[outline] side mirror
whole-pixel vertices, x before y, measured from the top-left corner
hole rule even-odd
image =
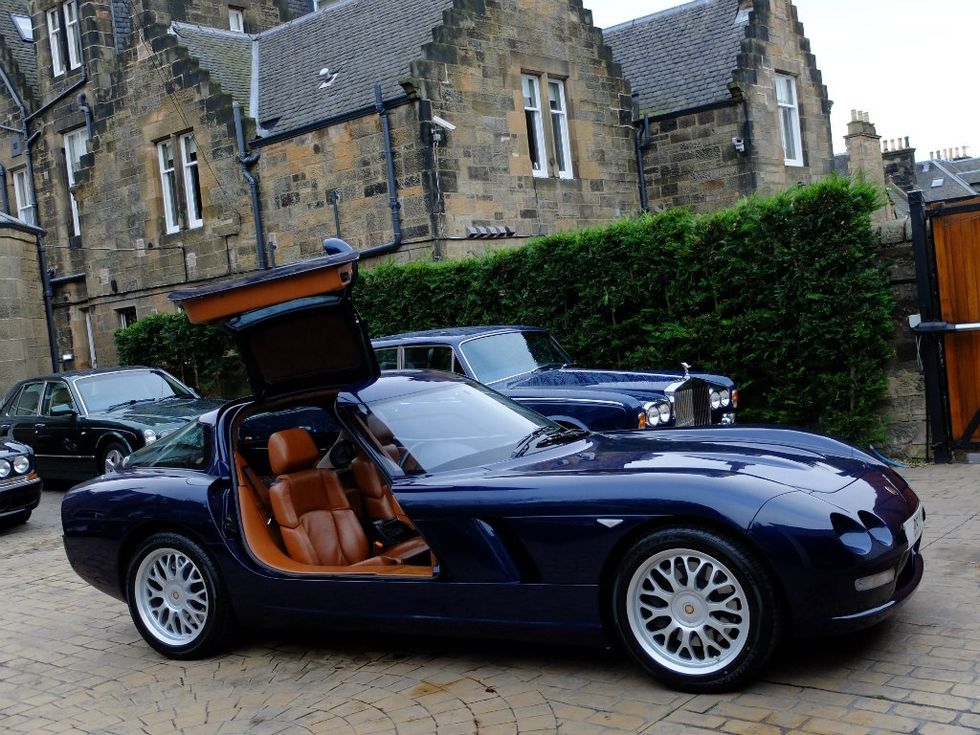
[[[62,404],[57,406],[52,406],[50,410],[50,414],[52,417],[77,416],[77,412],[70,406],[66,404]]]

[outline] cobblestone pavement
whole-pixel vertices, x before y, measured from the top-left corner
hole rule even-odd
[[[863,634],[811,643],[789,643],[757,683],[736,694],[696,696],[671,692],[644,676],[618,653],[480,642],[362,636],[316,640],[249,638],[227,654],[203,662],[173,663],[156,655],[137,635],[124,605],[84,584],[70,569],[61,546],[58,510],[63,491],[46,491],[41,506],[26,526],[0,531],[0,733],[247,733],[259,735],[313,733],[479,734],[540,733],[755,733],[968,735],[980,728],[980,466],[957,465],[903,470],[928,506],[925,535],[926,575],[919,590],[891,621]]]

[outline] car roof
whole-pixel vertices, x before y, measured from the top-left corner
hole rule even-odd
[[[382,343],[412,341],[426,341],[450,344],[474,337],[501,333],[531,331],[547,331],[539,327],[523,325],[487,325],[482,326],[453,327],[402,333],[373,338],[371,342],[377,346]]]
[[[43,380],[64,379],[72,379],[85,377],[93,375],[106,374],[118,372],[142,370],[157,370],[163,372],[167,372],[160,368],[156,368],[145,366],[119,366],[112,367],[65,371],[57,373],[51,373],[35,376],[18,381],[15,385],[19,385],[26,382],[31,382]]]

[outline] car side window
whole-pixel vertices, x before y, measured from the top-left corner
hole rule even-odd
[[[398,350],[397,346],[392,348],[386,348],[375,350],[375,354],[381,370],[393,370],[398,368],[397,355]]]
[[[12,403],[9,411],[9,415],[16,416],[30,416],[37,415],[41,398],[45,384],[43,383],[31,383],[24,386],[18,395]]]
[[[452,348],[448,346],[439,345],[435,346],[413,346],[404,348],[404,369],[431,369],[447,371],[452,371],[453,359]]]
[[[59,381],[48,383],[42,403],[41,412],[44,415],[50,415],[59,410],[75,410],[74,402],[67,385]]]

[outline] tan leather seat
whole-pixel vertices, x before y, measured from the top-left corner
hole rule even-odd
[[[356,483],[361,492],[362,505],[365,517],[368,521],[396,519],[414,531],[414,526],[382,478],[374,463],[365,457],[359,456],[352,461],[351,466]],[[427,551],[429,547],[420,535],[400,543],[397,547],[407,556]]]
[[[289,556],[295,560],[307,564],[325,566],[389,563],[396,564],[419,552],[415,539],[385,550],[382,556],[371,558],[371,548],[364,530],[349,504],[335,471],[315,468],[319,452],[310,434],[305,429],[297,428],[277,432],[270,437],[268,445],[270,465],[277,478],[269,490],[271,506]]]

